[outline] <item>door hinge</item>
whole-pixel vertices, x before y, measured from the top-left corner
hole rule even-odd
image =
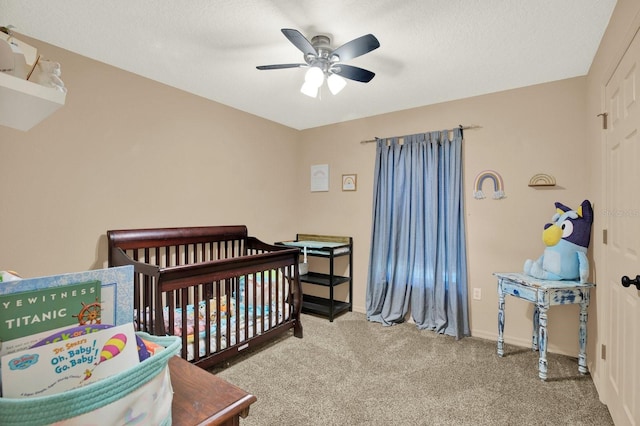
[[[602,344],[601,347],[601,359],[606,360],[606,345]]]
[[[603,117],[602,124],[602,128],[606,130],[608,128],[607,123],[607,121],[608,113],[604,112],[597,115],[598,117],[602,116]]]
[[[603,229],[603,244],[607,245],[607,229]]]

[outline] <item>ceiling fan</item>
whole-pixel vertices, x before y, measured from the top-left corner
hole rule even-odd
[[[344,64],[344,62],[370,52],[378,48],[381,44],[371,33],[352,40],[335,49],[330,48],[331,39],[325,35],[316,35],[310,41],[298,31],[294,29],[281,29],[282,32],[288,40],[304,53],[304,63],[266,65],[256,66],[260,70],[265,70],[310,67],[305,76],[305,81],[300,92],[315,98],[326,77],[330,91],[335,95],[347,84],[343,78],[366,83],[372,80],[376,74],[366,69]]]

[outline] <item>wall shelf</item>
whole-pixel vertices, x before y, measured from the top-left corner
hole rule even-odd
[[[66,94],[54,88],[44,86],[4,73],[0,72],[0,125],[7,126],[18,130],[27,131],[39,123],[65,104]]]
[[[528,186],[531,187],[547,187],[556,185],[556,181],[554,177],[548,174],[540,173],[533,176],[530,180]]]

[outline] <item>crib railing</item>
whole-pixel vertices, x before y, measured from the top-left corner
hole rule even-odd
[[[134,321],[138,329],[156,335],[181,334],[183,342],[183,358],[188,357],[197,364],[201,362],[214,363],[262,341],[262,336],[280,328],[294,328],[294,335],[302,337],[302,329],[299,319],[302,298],[300,288],[298,266],[299,250],[266,244],[253,237],[248,237],[244,226],[224,227],[174,228],[137,230],[109,231],[109,266],[134,264]],[[187,347],[192,348],[192,355],[187,354]]]

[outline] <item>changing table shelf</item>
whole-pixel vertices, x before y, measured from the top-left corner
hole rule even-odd
[[[309,234],[297,234],[295,241],[289,241],[277,242],[276,245],[286,245],[300,248],[302,253],[306,252],[308,257],[328,258],[328,271],[319,272],[313,271],[300,275],[301,282],[328,288],[329,292],[328,298],[303,294],[302,312],[326,316],[331,321],[340,313],[352,310],[353,290],[353,261],[352,252],[353,246],[352,237],[332,236]],[[346,275],[337,275],[334,270],[334,259],[348,255],[348,270]],[[334,288],[340,285],[348,285],[348,301],[335,300],[334,293]]]

